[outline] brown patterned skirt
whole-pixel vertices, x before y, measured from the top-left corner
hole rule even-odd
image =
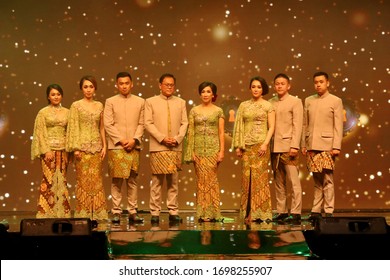
[[[272,220],[272,216],[271,195],[269,183],[269,167],[270,153],[269,149],[264,156],[260,157],[259,152],[261,144],[256,144],[251,146],[247,146],[242,158],[242,182],[241,186],[242,190],[240,213],[241,218],[245,218],[254,221],[252,220],[260,219],[264,221],[268,220]]]
[[[221,218],[220,207],[220,191],[219,184],[217,176],[217,169],[218,165],[217,160],[217,153],[213,156],[195,156],[194,166],[196,174],[197,181],[196,200],[197,204],[196,209],[197,218],[206,218],[219,220]]]
[[[68,153],[62,150],[63,151],[54,151],[55,155],[53,161],[45,161],[43,156],[41,156],[41,163],[43,174],[43,179],[42,179],[39,191],[39,197],[36,218],[70,218],[71,216],[70,198],[67,186],[66,174],[69,161],[68,157]]]
[[[81,159],[75,161],[77,178],[76,193],[76,202],[75,218],[89,218],[93,220],[102,220],[108,218],[106,199],[102,177],[102,162],[100,153],[91,154],[83,152],[81,152]]]

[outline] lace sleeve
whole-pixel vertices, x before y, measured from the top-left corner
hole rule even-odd
[[[47,143],[48,135],[45,117],[44,110],[40,110],[42,111],[39,111],[35,120],[34,126],[32,143],[31,148],[31,159],[39,158],[41,155],[46,153],[50,151],[50,146],[48,142]]]

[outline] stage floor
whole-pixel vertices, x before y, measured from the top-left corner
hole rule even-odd
[[[287,224],[282,224],[274,222],[268,223],[252,223],[248,226],[239,219],[238,210],[224,210],[221,214],[229,219],[223,222],[207,222],[201,223],[196,220],[194,211],[186,210],[181,210],[180,215],[182,222],[174,226],[174,230],[247,230],[251,229],[258,230],[309,230],[313,229],[312,223],[304,218],[308,216],[310,212],[305,210],[302,214],[303,219],[300,223],[295,225]],[[108,220],[100,221],[97,228],[93,229],[95,231],[140,231],[155,230],[150,221],[151,215],[146,211],[140,211],[139,216],[144,218],[144,222],[140,224],[129,224],[127,220],[127,215],[125,212],[122,216],[120,226],[116,225],[111,222],[112,215],[110,214]],[[0,211],[0,222],[5,221],[9,226],[8,232],[20,232],[20,224],[23,219],[31,219],[35,218],[35,212],[23,211]],[[362,210],[336,210],[333,217],[384,217],[389,225],[390,223],[390,209],[366,209]],[[169,223],[168,214],[163,211],[160,217],[159,230],[169,230],[173,229]]]
[[[330,231],[330,235],[325,235],[318,234],[318,225],[306,219],[297,224],[283,224],[275,222],[245,224],[239,217],[237,210],[225,210],[222,214],[225,218],[223,222],[198,222],[193,211],[181,211],[182,222],[173,224],[169,222],[168,213],[164,212],[160,215],[160,222],[157,226],[151,223],[151,216],[148,212],[140,211],[139,215],[144,218],[144,222],[140,224],[128,223],[127,214],[123,214],[119,225],[113,224],[111,220],[99,221],[97,228],[93,228],[90,234],[91,238],[61,235],[54,237],[51,233],[52,228],[47,229],[51,236],[47,236],[40,234],[26,238],[21,233],[21,224],[24,219],[35,219],[35,212],[0,212],[0,221],[8,227],[6,235],[2,234],[1,238],[12,253],[7,255],[3,253],[2,258],[7,259],[47,259],[194,259],[324,259],[364,258],[373,259],[379,258],[383,245],[390,245],[390,237],[387,226],[390,222],[390,210],[369,210],[356,211],[344,210],[334,212],[335,218],[324,218],[323,230]],[[332,248],[343,250],[336,254],[323,256],[314,250],[324,250]],[[369,244],[360,250],[361,255],[352,252],[354,246],[361,247],[361,243]],[[90,248],[94,248],[89,255],[80,255],[81,251],[87,252]],[[62,252],[58,254],[53,254],[53,247],[57,247]],[[354,242],[343,245],[341,241],[345,243],[345,237]],[[302,216],[308,216],[309,212],[304,212]],[[84,251],[81,246],[89,246]],[[376,219],[383,219],[383,224]],[[348,255],[345,250],[352,250]],[[97,250],[97,244],[102,248]],[[320,244],[326,244],[326,249]]]

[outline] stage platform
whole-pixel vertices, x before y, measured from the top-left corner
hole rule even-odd
[[[322,218],[314,222],[304,219],[298,224],[286,224],[274,222],[245,224],[239,217],[237,210],[226,210],[222,213],[225,218],[223,222],[198,222],[193,211],[181,211],[182,222],[173,224],[169,222],[168,213],[162,212],[159,225],[151,224],[149,212],[140,211],[139,215],[145,219],[141,224],[128,223],[127,214],[123,214],[119,225],[114,224],[109,220],[99,222],[97,228],[92,228],[90,219],[35,219],[35,212],[0,212],[0,233],[1,259],[49,259],[68,260],[89,259],[120,260],[126,259],[149,260],[229,260],[233,259],[254,260],[262,259],[271,260],[353,259],[390,259],[390,255],[384,248],[390,247],[390,210],[337,211],[333,218]],[[304,212],[303,217],[308,216],[309,212]]]

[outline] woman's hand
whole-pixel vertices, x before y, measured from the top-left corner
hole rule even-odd
[[[74,158],[75,156],[76,160],[81,160],[81,152],[79,151],[75,151],[74,154]]]
[[[223,161],[224,157],[224,152],[220,151],[219,151],[217,157],[217,163],[219,163]]]
[[[100,153],[101,160],[103,160],[106,154],[106,149],[107,148],[103,147]]]
[[[44,160],[48,162],[49,161],[53,161],[54,159],[54,152],[50,151],[50,152],[45,153],[44,158]]]
[[[268,146],[267,144],[262,144],[260,147],[260,149],[258,153],[260,157],[266,155]]]

